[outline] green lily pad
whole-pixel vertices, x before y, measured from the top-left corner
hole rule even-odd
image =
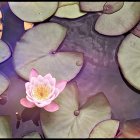
[[[37,132],[33,132],[31,133],[30,133],[23,137],[24,138],[41,138],[40,134]]]
[[[7,89],[9,85],[9,81],[6,77],[1,74],[0,75],[0,95]]]
[[[130,33],[127,37],[126,35],[126,37],[121,44],[119,48],[118,55],[118,61],[122,72],[127,81],[133,86],[139,90],[140,90],[140,60],[139,62],[140,58],[140,38]]]
[[[114,138],[115,137],[118,130],[119,125],[119,121],[115,120],[107,120],[103,121],[96,125],[90,134],[90,137],[88,138]]]
[[[103,7],[106,2],[80,2],[80,7],[82,11],[91,12],[103,11]]]
[[[83,54],[78,52],[61,52],[51,53],[57,49],[65,37],[66,35],[66,28],[56,23],[44,23],[46,24],[41,24],[27,31],[23,36],[19,42],[17,42],[14,54],[14,63],[16,72],[23,78],[27,80],[29,80],[29,74],[32,68],[34,68],[39,71],[40,75],[46,75],[47,73],[51,73],[53,77],[54,77],[58,80],[66,80],[68,81],[74,78],[79,72],[82,67],[83,63]]]
[[[70,4],[65,6],[63,6],[59,8],[58,9],[56,13],[55,12],[55,16],[63,18],[70,18],[71,19],[80,17],[86,14],[86,13],[80,11],[79,4],[80,3],[76,4],[78,3],[74,4]]]
[[[10,117],[8,116],[0,116],[0,138],[12,138],[12,131],[10,123]]]
[[[61,7],[69,5],[78,4],[80,2],[74,1],[69,2],[71,1],[67,2],[59,2],[59,7]]]
[[[106,2],[103,8],[103,13],[107,14],[111,14],[118,11],[123,7],[124,3],[125,2]]]
[[[31,22],[41,22],[52,16],[56,11],[58,7],[58,2],[26,2],[28,3],[24,2],[8,2],[10,7],[10,8],[14,14],[22,20],[24,21]]]
[[[43,110],[41,112],[41,125],[44,133],[46,137],[51,138],[87,138],[89,137],[89,133],[91,132],[95,125],[104,120],[112,118],[111,117],[111,110],[110,105],[107,99],[103,93],[99,93],[96,95],[89,98],[86,103],[82,106],[79,105],[78,92],[78,88],[75,82],[69,83],[64,90],[58,97],[55,101],[60,107],[61,108],[57,111],[52,113],[48,113],[47,111]]]
[[[7,44],[1,40],[0,41],[0,63],[4,62],[5,61],[11,56],[11,52]]]
[[[102,14],[98,19],[95,25],[95,30],[101,34],[111,36],[121,35],[129,31],[130,30],[139,22],[140,18],[140,2],[124,2],[124,4],[122,8],[118,11],[112,14]]]

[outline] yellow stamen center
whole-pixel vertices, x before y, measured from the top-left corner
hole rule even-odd
[[[35,87],[33,91],[33,95],[35,99],[36,98],[38,100],[42,100],[47,99],[47,98],[50,94],[50,88],[44,85],[39,85]]]

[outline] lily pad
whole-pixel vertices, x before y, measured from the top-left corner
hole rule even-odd
[[[103,121],[96,125],[90,134],[90,138],[114,138],[115,137],[118,130],[119,125],[119,121],[115,120],[106,120],[104,121]]]
[[[82,11],[91,12],[103,11],[103,7],[106,2],[80,2],[80,7]]]
[[[23,137],[24,138],[41,138],[40,134],[37,132],[33,132],[31,133],[30,133]]]
[[[0,95],[8,88],[9,84],[9,82],[7,78],[1,74],[0,75]]]
[[[111,14],[118,11],[123,7],[124,3],[125,2],[106,2],[103,8],[103,13],[107,14]]]
[[[59,7],[70,5],[74,4],[78,4],[79,2],[74,1],[70,2],[71,1],[67,2],[59,2]]]
[[[27,80],[29,80],[29,74],[32,68],[34,68],[39,71],[40,75],[45,75],[49,73],[58,80],[66,80],[68,81],[74,78],[79,72],[82,67],[83,63],[83,54],[78,52],[62,52],[56,51],[59,46],[65,38],[67,29],[61,25],[60,25],[56,23],[44,23],[46,24],[41,24],[27,31],[16,45],[15,51],[14,54],[14,63],[16,72],[23,78]]]
[[[10,123],[10,117],[8,116],[0,116],[0,138],[12,138],[12,131]]]
[[[140,18],[140,2],[124,2],[124,4],[122,8],[119,11],[112,14],[102,14],[98,19],[95,25],[95,30],[100,33],[104,35],[114,36],[123,34],[129,31],[130,30],[139,22]]]
[[[112,118],[111,117],[111,110],[110,105],[107,99],[103,93],[99,93],[89,98],[86,103],[82,106],[81,107],[79,102],[78,95],[78,88],[75,82],[69,83],[64,90],[58,97],[55,101],[60,107],[61,108],[57,111],[52,113],[48,113],[47,111],[41,110],[41,123],[43,131],[46,137],[51,138],[87,138],[89,137],[89,133],[91,132],[95,125],[104,120]]]
[[[123,41],[120,46],[119,48],[118,55],[118,61],[122,72],[127,81],[133,86],[139,90],[140,90],[140,60],[139,62],[140,58],[140,38],[132,34],[129,34]]]
[[[120,134],[119,134],[118,138],[140,138],[140,119],[134,119],[132,120],[128,120],[125,122],[120,130]]]
[[[76,18],[77,18],[82,16],[86,14],[86,13],[80,11],[80,9],[79,4],[73,4],[69,5],[63,6],[59,8],[58,9],[55,15],[55,16],[63,18],[73,18],[71,19]]]
[[[24,2],[8,2],[10,7],[10,8],[14,14],[22,20],[24,21],[31,22],[40,22],[45,20],[53,15],[56,11],[58,7],[58,2],[26,2],[28,3]]]
[[[11,52],[7,44],[1,40],[0,41],[0,63],[4,62],[5,61],[11,56]]]

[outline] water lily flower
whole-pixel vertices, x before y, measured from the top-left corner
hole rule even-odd
[[[54,102],[54,99],[56,99],[58,95],[62,92],[65,87],[67,83],[67,81],[61,81],[57,83],[56,84],[56,79],[51,76],[53,75],[49,74],[45,75],[44,77],[38,74],[38,72],[34,69],[32,69],[30,73],[29,80],[30,81],[25,83],[26,93],[26,98],[22,98],[20,101],[21,105],[28,108],[32,108],[36,106],[40,108],[44,108],[46,111],[53,112],[58,110],[59,109],[59,105]]]

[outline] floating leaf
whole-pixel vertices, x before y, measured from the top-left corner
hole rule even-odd
[[[139,90],[140,90],[140,60],[139,62],[140,58],[140,38],[132,34],[129,34],[123,41],[120,46],[119,48],[118,55],[118,61],[122,72],[127,81],[133,86]]]
[[[74,4],[78,4],[79,2],[74,1],[70,2],[71,1],[67,2],[59,2],[59,7],[70,5]]]
[[[63,6],[59,8],[58,9],[55,15],[55,16],[63,18],[77,18],[82,16],[86,14],[86,13],[80,11],[79,4],[70,4],[72,5]]]
[[[7,44],[1,40],[0,41],[0,63],[4,62],[5,61],[11,56],[11,52]]]
[[[100,33],[105,35],[114,36],[123,34],[127,32],[133,28],[138,22],[140,19],[140,2],[124,2],[124,5],[119,11],[112,14],[102,14],[98,19],[95,25],[95,30]]]
[[[110,119],[111,115],[111,111],[109,103],[103,93],[100,93],[94,96],[90,97],[87,101],[83,106],[79,106],[78,95],[78,91],[76,83],[69,83],[64,90],[58,97],[55,101],[60,107],[61,108],[57,111],[52,113],[48,113],[47,111],[41,110],[41,123],[43,131],[46,137],[51,138],[88,138],[89,134],[96,124],[104,120],[109,119]]]
[[[58,2],[26,2],[28,3],[24,2],[8,2],[10,7],[10,8],[14,14],[22,20],[24,21],[31,22],[41,22],[52,16],[56,11],[58,7]]]
[[[83,54],[78,52],[59,52],[53,53],[59,46],[61,42],[62,42],[66,35],[66,28],[56,23],[44,23],[46,24],[41,24],[27,31],[16,45],[15,51],[14,54],[14,59],[15,69],[18,74],[23,78],[27,80],[28,80],[29,74],[32,68],[34,68],[39,71],[40,75],[45,75],[49,73],[58,80],[68,80],[68,81],[74,78],[79,72],[82,67],[83,63]]]
[[[106,120],[104,121],[103,121],[96,125],[90,134],[90,138],[114,138],[115,137],[118,130],[119,125],[119,121],[115,120]]]
[[[10,119],[9,116],[0,116],[0,138],[12,138],[12,131],[10,125],[11,127],[10,123]]]
[[[118,11],[123,7],[124,3],[125,2],[106,2],[103,8],[103,13],[107,14],[111,14]]]
[[[37,132],[33,132],[31,133],[30,133],[23,137],[24,138],[41,138],[40,134]]]
[[[119,133],[118,138],[140,138],[140,119],[134,119],[132,120],[128,120],[125,122],[120,130],[120,135]]]
[[[82,11],[91,12],[103,11],[103,7],[106,2],[80,2],[80,7]]]
[[[24,30],[32,29],[31,28],[35,25],[33,23],[25,22],[24,23]]]
[[[0,95],[7,89],[9,85],[9,80],[8,82],[7,78],[4,78],[6,77],[0,74]]]

